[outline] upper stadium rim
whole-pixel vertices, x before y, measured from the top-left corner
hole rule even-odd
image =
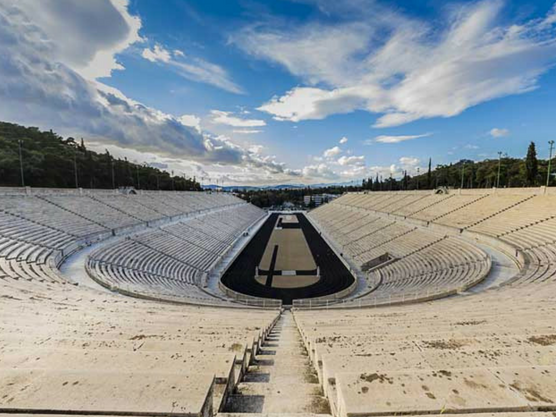
[[[543,187],[520,189],[484,189],[350,193],[299,217],[318,272],[308,271],[330,290],[292,292],[293,308],[282,306],[283,291],[253,292],[259,257],[249,285],[234,287],[222,277],[240,258],[244,248],[257,241],[261,258],[273,228],[283,227],[276,217],[227,193],[140,191],[134,195],[112,190],[74,190],[19,188],[0,188],[0,414],[160,415],[205,416],[235,412],[329,414],[340,416],[461,413],[470,414],[525,412],[540,416],[556,408],[556,189]],[[327,259],[336,259],[352,280],[335,287],[334,275],[318,269],[329,266],[311,244],[318,239]],[[289,379],[280,379],[283,349],[286,356],[299,355],[299,361],[285,362]],[[278,269],[276,248],[268,272],[267,287]],[[298,333],[306,353],[293,349],[288,341]],[[270,380],[261,379],[261,366],[269,369]],[[267,224],[266,238],[257,239]],[[286,344],[277,343],[284,334]]]

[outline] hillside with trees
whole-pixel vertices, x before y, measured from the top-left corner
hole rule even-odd
[[[531,142],[523,159],[509,157],[501,154],[499,159],[489,159],[482,161],[476,161],[464,159],[452,164],[440,165],[433,169],[431,160],[429,160],[427,171],[415,176],[411,176],[405,171],[401,179],[396,179],[391,177],[385,178],[378,175],[376,177],[363,180],[362,189],[376,191],[430,189],[441,187],[456,188],[486,188],[497,187],[501,188],[520,187],[531,187],[546,185],[548,165],[548,160],[538,159],[535,143]],[[553,173],[549,185],[554,185]],[[550,171],[554,172],[554,164]]]
[[[488,188],[531,187],[546,185],[548,168],[548,159],[544,160],[538,159],[535,143],[531,142],[523,159],[509,157],[501,154],[499,159],[489,159],[477,162],[465,159],[452,164],[442,165],[432,168],[432,160],[428,161],[428,171],[412,177],[406,171],[401,178],[389,177],[385,178],[377,174],[374,178],[363,179],[361,186],[347,186],[313,187],[272,190],[267,189],[243,191],[235,190],[241,197],[255,205],[262,207],[280,206],[285,202],[291,202],[297,205],[303,205],[303,196],[319,194],[341,194],[347,192],[366,190],[371,191],[382,191],[432,189],[440,187],[455,188]],[[549,181],[551,186],[555,185],[554,173]],[[552,174],[556,168],[553,163],[551,169]]]
[[[25,127],[15,124],[0,122],[0,186],[22,186],[22,175],[26,186],[61,188],[105,188],[131,187],[150,190],[201,190],[200,184],[193,178],[184,178],[145,164],[137,164],[112,156],[108,151],[100,153],[87,149],[83,139],[78,141],[72,137],[64,138],[51,131],[42,131],[34,127]],[[427,171],[413,176],[404,171],[402,178],[376,176],[364,179],[361,186],[336,186],[313,188],[309,187],[273,190],[267,189],[246,191],[236,190],[247,200],[260,207],[280,205],[287,201],[301,205],[304,195],[325,193],[336,194],[351,191],[369,190],[376,191],[430,189],[441,187],[455,188],[526,187],[545,185],[547,177],[548,159],[538,159],[535,143],[531,142],[523,159],[513,158],[501,154],[499,159],[488,159],[483,161],[461,160],[455,163],[433,166],[433,161],[429,159]],[[549,185],[555,185],[553,175]]]
[[[78,187],[104,189],[127,187],[150,190],[201,190],[200,185],[195,179],[173,176],[166,172],[150,166],[133,163],[125,159],[115,158],[108,152],[98,153],[88,149],[82,139],[78,141],[72,137],[64,138],[51,131],[42,131],[34,127],[25,127],[9,123],[0,122],[0,186],[22,186],[22,172],[25,186],[37,187],[68,188]]]

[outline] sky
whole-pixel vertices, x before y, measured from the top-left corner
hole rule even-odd
[[[548,158],[548,141],[555,138],[556,92],[556,3],[546,0],[421,1],[335,0],[0,0],[0,120],[54,130],[64,136],[83,137],[88,147],[187,176],[194,176],[205,184],[244,185],[299,184],[358,182],[363,178],[417,173],[426,169],[430,157],[434,166],[464,159],[480,160],[497,157],[498,150],[515,157],[524,157],[529,141],[536,141],[539,158]]]

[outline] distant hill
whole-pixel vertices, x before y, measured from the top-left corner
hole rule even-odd
[[[168,173],[152,166],[135,164],[124,159],[115,158],[107,151],[102,154],[87,149],[83,140],[78,141],[70,137],[65,139],[51,131],[41,131],[35,127],[25,127],[10,123],[0,122],[0,186],[22,186],[22,180],[20,162],[20,146],[24,185],[35,187],[70,188],[76,187],[89,188],[135,187],[139,189],[184,190],[200,190],[200,184],[193,178],[173,177]]]
[[[241,190],[242,191],[271,190],[285,190],[304,189],[308,188],[313,189],[317,189],[331,187],[336,187],[361,186],[361,179],[353,182],[331,183],[307,184],[308,185],[300,184],[286,184],[272,185],[250,186],[238,185],[226,186],[222,187],[217,185],[212,184],[208,185],[204,185],[203,188],[208,189],[222,189],[225,191]]]

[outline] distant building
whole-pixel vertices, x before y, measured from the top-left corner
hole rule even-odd
[[[316,207],[317,207],[323,204],[331,201],[338,197],[339,197],[339,195],[329,194],[317,194],[313,195],[306,195],[303,197],[304,205],[307,206],[311,205],[312,201]]]
[[[315,206],[320,206],[323,202],[323,195],[314,195],[313,198],[314,203],[315,201]]]

